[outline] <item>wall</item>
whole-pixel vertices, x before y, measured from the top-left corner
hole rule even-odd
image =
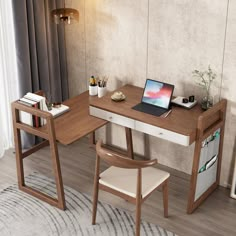
[[[225,41],[225,51],[223,61],[223,78],[222,82],[221,91],[222,97],[227,98],[228,102],[227,107],[226,128],[225,134],[223,154],[223,159],[221,179],[222,184],[231,184],[232,178],[233,168],[235,164],[236,154],[236,91],[235,93],[236,87],[236,82],[235,78],[236,72],[236,14],[235,16],[236,8],[236,2],[232,0],[229,1],[228,13],[226,34]]]
[[[128,83],[143,87],[147,77],[152,79],[156,79],[175,84],[175,90],[174,95],[183,95],[188,96],[194,93],[198,99],[202,96],[202,91],[196,84],[191,74],[194,69],[205,70],[209,64],[217,74],[217,78],[212,87],[211,92],[216,102],[221,98],[227,98],[229,102],[228,106],[221,180],[221,184],[226,185],[231,182],[232,165],[235,153],[235,120],[236,110],[234,89],[236,85],[234,78],[236,53],[235,32],[236,19],[235,18],[236,2],[231,0],[132,0],[128,1],[122,0],[66,0],[68,7],[78,8],[80,12],[80,24],[68,26],[66,34],[69,69],[69,79],[70,95],[73,96],[86,90],[88,86],[88,79],[90,75],[100,76],[105,75],[109,76],[108,89],[113,90],[124,84]],[[187,148],[133,131],[134,141],[134,149],[138,154],[149,153],[151,158],[157,157],[160,163],[164,164],[187,173],[191,172],[193,145]],[[123,128],[115,125],[111,125],[106,128],[101,129],[100,134],[107,142],[125,148],[125,134]],[[150,150],[145,148],[148,143]]]

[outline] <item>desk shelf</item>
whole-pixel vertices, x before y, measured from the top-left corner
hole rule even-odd
[[[17,101],[12,103],[13,126],[14,134],[15,145],[16,157],[17,170],[18,182],[19,189],[40,199],[48,203],[61,209],[65,209],[65,204],[64,191],[61,172],[60,164],[56,140],[54,122],[52,115],[48,112],[43,111],[33,107],[29,107],[20,103]],[[50,149],[55,180],[57,191],[57,200],[26,185],[25,181],[24,172],[23,159],[27,157],[41,148],[46,146],[50,144]],[[23,123],[20,120],[20,110],[28,113],[45,119],[46,123],[45,127],[36,128]],[[20,132],[21,130],[39,137],[43,138],[43,141],[24,152],[22,149],[21,136]]]

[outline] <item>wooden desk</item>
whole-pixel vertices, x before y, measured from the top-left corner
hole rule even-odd
[[[70,107],[70,111],[54,119],[54,123],[56,132],[56,140],[65,145],[68,145],[89,134],[108,123],[108,122],[98,118],[89,115],[89,101],[93,102],[92,101],[96,98],[89,95],[87,91],[77,96],[62,103]]]
[[[12,103],[13,126],[15,141],[17,172],[19,189],[61,209],[65,209],[66,205],[65,204],[64,191],[59,158],[56,140],[63,144],[67,145],[91,133],[91,140],[94,144],[94,131],[107,123],[107,121],[94,117],[89,115],[89,100],[93,101],[93,97],[89,97],[88,92],[85,92],[75,97],[64,102],[64,104],[70,107],[70,110],[66,113],[54,119],[50,113],[21,104],[16,101]],[[57,193],[58,199],[55,199],[40,192],[28,186],[26,186],[24,176],[23,159],[35,152],[46,145],[50,145],[50,149],[55,180],[57,188]],[[20,122],[19,115],[19,111],[24,111],[37,116],[45,118],[47,123],[45,126],[38,128],[32,127]],[[24,152],[23,152],[22,148],[20,130],[23,130],[36,136],[39,136],[45,140]]]
[[[220,170],[222,154],[222,149],[224,133],[225,114],[226,106],[226,100],[223,100],[204,113],[198,104],[190,110],[188,110],[178,107],[173,107],[172,112],[166,118],[158,117],[134,110],[131,108],[141,101],[143,89],[141,88],[130,85],[126,85],[118,90],[121,91],[126,95],[125,101],[119,102],[112,101],[110,97],[112,93],[109,93],[105,96],[101,98],[96,98],[90,102],[90,114],[103,119],[122,126],[126,128],[128,152],[131,158],[133,157],[132,137],[131,130],[132,129],[164,139],[181,145],[188,146],[194,142],[195,142],[194,160],[192,170],[191,180],[187,210],[188,213],[192,213],[195,208],[216,188],[219,183]],[[214,167],[216,170],[216,175],[207,187],[201,185],[199,190],[200,179],[199,174],[200,162],[202,165],[203,158],[201,154],[202,148],[202,143],[214,133],[214,132],[220,129],[220,135],[219,150],[217,150],[217,163]],[[200,197],[198,192],[202,192]]]

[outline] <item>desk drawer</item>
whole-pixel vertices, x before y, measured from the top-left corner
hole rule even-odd
[[[117,114],[100,109],[92,106],[89,107],[90,115],[106,120],[119,125],[133,129],[134,129],[134,120]]]
[[[164,129],[148,124],[139,121],[135,121],[135,127],[134,129],[141,132],[163,139],[179,144],[186,146],[189,146],[189,136],[182,135],[168,130]]]

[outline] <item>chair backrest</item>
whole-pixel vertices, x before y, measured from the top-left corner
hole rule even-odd
[[[157,164],[157,159],[149,160],[143,160],[145,161],[139,160],[134,160],[127,157],[114,152],[103,147],[102,146],[102,141],[101,139],[97,142],[96,146],[96,150],[98,157],[99,157],[107,163],[112,166],[120,167],[121,168],[134,169],[138,169],[152,166],[156,164]]]

